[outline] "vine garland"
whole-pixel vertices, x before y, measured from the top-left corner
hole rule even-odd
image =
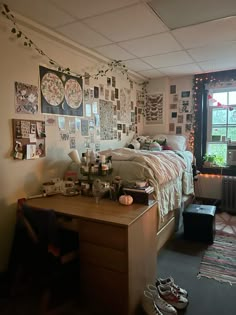
[[[146,89],[148,81],[140,83],[135,81],[131,79],[128,73],[128,68],[123,64],[121,60],[114,60],[106,64],[105,70],[104,68],[99,68],[95,74],[90,74],[86,72],[83,74],[79,74],[73,71],[68,67],[61,66],[58,62],[45,53],[42,49],[37,46],[32,39],[27,36],[18,25],[16,21],[15,17],[6,4],[0,2],[1,8],[1,14],[12,23],[11,33],[18,39],[22,41],[24,46],[29,48],[33,48],[36,52],[48,60],[49,64],[56,68],[59,71],[68,74],[72,74],[77,77],[87,79],[92,78],[97,80],[100,76],[101,77],[107,76],[108,71],[113,71],[115,70],[126,76],[126,77],[132,87],[134,83],[142,87],[142,94],[145,100]]]

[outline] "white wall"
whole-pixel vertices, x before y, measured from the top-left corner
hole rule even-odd
[[[43,182],[54,177],[62,177],[65,170],[70,163],[70,159],[67,154],[70,152],[69,141],[65,142],[60,140],[58,126],[46,127],[46,157],[35,160],[14,160],[12,157],[13,142],[12,137],[12,118],[45,120],[45,116],[40,113],[36,115],[20,114],[15,114],[14,101],[14,82],[16,81],[34,85],[38,85],[39,79],[39,65],[43,65],[48,67],[47,61],[37,54],[34,50],[25,47],[10,34],[10,29],[6,26],[5,21],[0,20],[0,40],[1,44],[0,57],[0,67],[1,71],[0,88],[1,101],[0,114],[1,141],[0,146],[0,170],[1,178],[0,201],[0,272],[6,270],[11,246],[16,216],[16,203],[17,199],[38,193]],[[59,62],[60,64],[73,70],[77,73],[83,73],[86,71],[90,73],[96,73],[97,69],[102,64],[96,60],[81,53],[70,47],[36,32],[32,30],[26,29],[25,30],[29,37],[44,51],[51,57]],[[101,149],[122,147],[132,138],[133,132],[128,135],[122,134],[122,141],[113,140],[107,141],[101,141]],[[130,88],[130,82],[122,75],[117,73],[113,73],[116,78],[118,88]],[[84,150],[84,139],[79,134],[77,140],[77,147],[80,153]],[[101,78],[91,83],[92,87],[101,83],[106,83],[106,78]],[[136,89],[135,85],[131,92],[131,98],[135,104]]]

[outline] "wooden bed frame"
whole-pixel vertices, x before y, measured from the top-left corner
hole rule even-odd
[[[159,212],[158,223],[158,229],[156,234],[156,238],[157,254],[163,246],[164,246],[167,241],[173,237],[175,232],[179,230],[180,227],[181,229],[182,223],[182,213],[187,206],[193,202],[194,196],[192,195],[188,195],[190,196],[183,196],[181,206],[181,208],[171,211],[161,220],[160,214]]]

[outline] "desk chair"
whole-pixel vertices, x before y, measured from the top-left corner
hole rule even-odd
[[[54,211],[50,209],[47,210],[30,207],[20,199],[18,205],[18,218],[17,222],[18,228],[21,232],[21,238],[16,232],[17,244],[16,252],[19,254],[15,256],[16,264],[21,270],[20,274],[25,276],[28,272],[36,285],[43,288],[41,303],[41,315],[49,312],[54,297],[59,298],[60,301],[64,296],[59,296],[58,288],[69,290],[71,284],[70,280],[77,280],[77,288],[79,288],[78,278],[79,270],[78,252],[79,244],[78,233],[63,229],[58,224],[57,217]],[[23,278],[18,276],[17,285]],[[56,296],[52,295],[57,291]],[[62,289],[63,294],[67,294]]]

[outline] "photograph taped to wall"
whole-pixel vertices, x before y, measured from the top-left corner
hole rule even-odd
[[[147,100],[145,110],[145,124],[148,125],[158,124],[162,124],[164,123],[163,118],[163,112],[164,98],[164,94],[161,92],[157,92],[159,93],[148,94],[147,96]]]
[[[62,115],[79,116],[83,116],[83,82],[82,78],[78,77],[72,76],[68,74],[40,66],[39,68],[40,74],[40,80],[41,102],[41,109],[42,113],[57,114]]]

